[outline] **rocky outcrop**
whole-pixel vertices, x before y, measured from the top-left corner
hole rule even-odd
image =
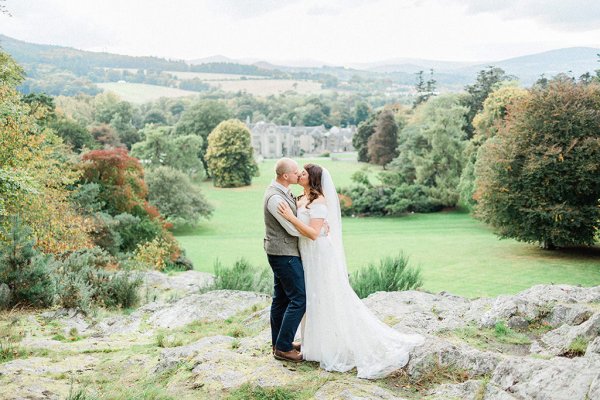
[[[189,271],[171,276],[153,272],[146,275],[146,285],[162,293],[132,313],[102,311],[89,315],[73,310],[54,310],[38,314],[25,312],[17,325],[25,327],[19,345],[26,355],[0,364],[0,398],[55,399],[67,397],[74,377],[76,382],[97,382],[95,375],[112,376],[119,382],[96,389],[118,391],[115,397],[124,396],[119,390],[146,390],[142,385],[156,385],[153,390],[161,390],[175,398],[221,398],[236,391],[269,390],[307,390],[315,399],[396,399],[415,398],[414,387],[419,387],[418,398],[440,400],[455,399],[490,400],[557,399],[581,400],[600,398],[600,287],[584,288],[562,285],[538,285],[515,295],[471,300],[446,293],[434,294],[417,291],[376,293],[364,300],[365,304],[384,321],[398,331],[425,335],[425,344],[414,349],[408,364],[401,373],[406,382],[398,383],[396,376],[379,382],[357,379],[354,371],[342,374],[322,371],[316,363],[295,364],[277,361],[271,355],[269,320],[269,295],[227,290],[201,292],[211,280],[205,274]],[[507,351],[495,336],[499,326],[531,341],[523,341],[518,352]]]

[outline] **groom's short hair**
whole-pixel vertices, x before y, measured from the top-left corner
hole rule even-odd
[[[283,174],[291,172],[292,168],[292,166],[297,163],[293,160],[285,157],[278,160],[275,166],[275,172],[278,177],[282,176]]]

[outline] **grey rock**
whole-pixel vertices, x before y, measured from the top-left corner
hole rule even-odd
[[[431,400],[447,400],[451,399],[470,400],[479,400],[481,395],[485,389],[484,382],[476,380],[469,380],[465,382],[457,384],[443,384],[437,387],[427,394],[431,396]]]
[[[585,354],[586,358],[587,356],[600,355],[600,336],[594,339],[588,346]]]
[[[593,314],[593,309],[588,306],[581,304],[558,304],[553,308],[551,314],[544,320],[552,326],[557,327],[564,324],[571,325],[579,325],[589,319]]]
[[[270,300],[270,296],[256,293],[248,292],[225,290],[220,290],[201,294],[192,294],[185,297],[178,301],[159,310],[148,318],[148,323],[155,327],[168,328],[180,327],[192,322],[200,320],[210,321],[223,320],[251,307],[266,302]]]
[[[158,363],[154,369],[154,373],[160,373],[167,369],[172,367],[185,360],[190,360],[201,351],[217,344],[230,343],[234,340],[232,337],[226,336],[213,336],[211,337],[207,337],[188,345],[164,349],[161,353]]]
[[[596,313],[590,318],[579,325],[573,326],[567,325],[563,325],[558,328],[548,332],[541,337],[536,345],[530,348],[530,352],[545,355],[563,355],[568,351],[569,347],[578,337],[582,337],[592,343],[600,334],[600,313]]]
[[[486,300],[471,302],[467,299],[447,294],[441,294],[437,295],[418,291],[404,291],[400,292],[376,292],[362,301],[382,320],[393,324],[395,329],[423,333],[434,333],[442,330],[459,328],[477,319],[483,311]]]
[[[144,272],[142,276],[144,285],[161,290],[169,290],[185,292],[198,292],[199,290],[209,286],[214,282],[214,275],[208,273],[191,270],[170,275],[157,271],[150,271]]]
[[[458,368],[466,371],[470,378],[474,378],[491,374],[495,369],[501,360],[501,356],[491,352],[486,352],[480,351],[465,345],[457,345],[435,337],[428,337],[423,345],[415,348],[412,353],[407,368],[408,375],[414,378],[420,377],[430,369],[436,366],[454,368]]]
[[[550,360],[541,360],[515,357],[507,359],[500,363],[494,372],[491,382],[507,392],[520,399],[559,400],[585,400],[593,382],[598,379],[600,372],[600,357],[571,359],[563,358],[554,358]]]
[[[567,285],[537,285],[514,296],[500,296],[495,299],[491,309],[482,316],[480,320],[480,325],[484,327],[493,327],[498,321],[507,321],[514,316],[519,316],[529,320],[544,319],[550,315],[555,305],[559,303],[591,303],[600,301],[600,287],[585,288]],[[559,319],[559,313],[557,313],[557,319]],[[576,314],[576,307],[573,313]]]
[[[314,395],[314,399],[319,400],[365,400],[370,399],[393,400],[402,400],[402,398],[395,395],[393,392],[371,384],[350,380],[339,380],[337,381],[331,381],[322,386]]]

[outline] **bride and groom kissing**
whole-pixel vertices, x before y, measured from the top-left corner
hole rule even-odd
[[[336,189],[329,171],[316,164],[306,164],[301,171],[293,159],[283,158],[277,161],[275,168],[276,177],[265,191],[264,202],[264,217],[266,234],[264,240],[264,248],[274,275],[274,289],[270,314],[273,354],[276,359],[297,362],[305,360],[319,362],[322,369],[330,371],[346,372],[356,367],[358,378],[374,379],[381,378],[406,365],[412,348],[423,343],[424,337],[414,334],[402,334],[380,321],[364,304],[354,292],[349,282],[343,245],[340,204]],[[296,199],[289,188],[293,184],[299,184],[305,192]],[[301,324],[301,343],[294,342],[295,335]]]

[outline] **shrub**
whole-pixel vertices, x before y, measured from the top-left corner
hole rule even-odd
[[[216,290],[223,289],[260,292],[265,293],[271,293],[272,289],[272,272],[268,269],[260,270],[254,267],[245,259],[241,258],[230,268],[224,267],[218,259],[214,264],[215,280],[213,285],[210,289]]]
[[[360,298],[364,298],[378,291],[398,291],[416,289],[423,285],[420,269],[408,268],[408,258],[401,254],[395,257],[386,257],[381,260],[378,266],[371,264],[366,268],[353,272],[351,279],[351,285]]]
[[[74,252],[64,259],[55,261],[55,267],[59,277],[59,292],[58,299],[61,306],[68,308],[77,308],[87,312],[93,305],[128,308],[136,305],[139,301],[138,289],[142,282],[140,277],[127,271],[120,271],[114,272],[107,269],[113,266],[109,254],[98,248],[94,248]]]
[[[151,241],[139,244],[135,251],[134,260],[141,262],[157,270],[164,270],[169,260],[170,250],[170,245],[161,238],[156,238]]]
[[[189,177],[182,172],[171,167],[163,167],[165,166],[150,170],[146,176],[146,181],[149,191],[149,202],[156,207],[164,218],[175,225],[182,226],[188,225],[195,226],[201,218],[208,218],[212,215],[213,209],[201,192],[199,187],[192,184]]]
[[[12,217],[9,230],[3,228],[1,236],[7,241],[0,241],[0,282],[5,283],[9,290],[4,292],[10,293],[10,301],[7,306],[19,304],[40,307],[49,306],[53,304],[57,290],[55,276],[51,267],[48,262],[50,257],[42,254],[34,248],[34,240],[31,235],[31,229],[23,224],[19,217]]]

